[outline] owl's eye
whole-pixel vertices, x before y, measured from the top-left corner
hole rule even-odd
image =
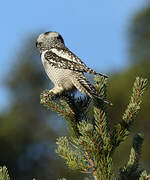
[[[63,43],[64,43],[64,41],[61,35],[60,35],[56,38],[59,40]]]
[[[41,46],[42,44],[42,42],[39,42],[38,45]]]
[[[42,42],[36,42],[36,47],[40,47],[42,44]]]

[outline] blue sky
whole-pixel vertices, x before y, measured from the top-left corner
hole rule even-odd
[[[23,40],[31,34],[41,31],[47,31],[52,30],[60,32],[65,40],[66,45],[76,54],[89,66],[101,72],[106,73],[123,69],[127,66],[128,59],[127,48],[127,29],[132,16],[139,8],[143,6],[143,0],[127,0],[123,1],[117,0],[55,0],[23,0],[25,1],[16,0],[10,1],[6,0],[1,2],[0,11],[0,22],[1,26],[0,31],[1,46],[0,55],[0,82],[13,65],[13,60],[15,56],[16,49],[22,48]],[[8,101],[8,94],[2,84],[0,84],[0,109],[6,105]]]

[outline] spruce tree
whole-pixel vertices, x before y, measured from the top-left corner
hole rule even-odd
[[[131,130],[137,114],[140,109],[143,94],[147,84],[147,79],[137,77],[134,83],[133,88],[132,94],[128,105],[122,117],[122,119],[117,125],[111,126],[107,119],[107,106],[104,102],[100,102],[96,100],[87,97],[77,98],[76,99],[74,95],[65,93],[61,95],[57,96],[50,96],[48,91],[44,91],[41,95],[41,103],[48,108],[60,114],[68,123],[69,136],[61,137],[58,138],[56,143],[57,145],[56,153],[62,158],[63,158],[67,166],[73,170],[76,170],[89,175],[86,179],[103,180],[109,180],[113,179],[122,180],[143,180],[150,179],[150,175],[147,175],[146,170],[141,169],[139,161],[141,155],[141,151],[143,140],[143,136],[138,133],[134,136],[130,154],[128,162],[124,166],[119,168],[118,174],[114,173],[114,168],[113,163],[112,156],[116,149],[128,136]],[[95,76],[95,86],[98,92],[102,97],[106,98],[107,79],[99,76]]]
[[[58,96],[50,96],[48,91],[44,91],[41,95],[41,103],[48,108],[58,113],[65,118],[68,123],[69,131],[69,136],[61,137],[58,138],[56,143],[57,145],[56,153],[63,158],[67,166],[73,170],[79,171],[88,175],[85,179],[86,180],[90,179],[99,180],[150,180],[150,175],[147,175],[147,172],[140,167],[140,162],[141,152],[143,141],[143,136],[138,133],[134,136],[130,154],[128,162],[122,167],[118,168],[118,174],[114,173],[114,169],[112,156],[116,149],[121,143],[125,141],[130,132],[134,122],[137,114],[140,109],[143,94],[147,84],[147,79],[137,77],[134,83],[132,94],[128,105],[122,117],[122,120],[117,125],[111,126],[107,119],[107,108],[105,103],[86,97],[80,98],[75,98],[75,96],[71,94],[66,93]],[[102,77],[97,76],[99,77],[95,77],[95,86],[97,90],[102,97],[106,98],[106,94],[107,80]],[[6,166],[0,168],[0,180],[9,180],[10,178]],[[65,180],[65,178],[62,178],[58,180]]]

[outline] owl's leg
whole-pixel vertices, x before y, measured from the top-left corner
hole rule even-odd
[[[43,95],[45,98],[50,96],[54,96],[61,93],[63,90],[63,88],[59,86],[54,86],[54,88],[44,93]]]
[[[54,88],[49,91],[50,94],[54,94],[54,95],[62,93],[64,89],[62,88],[64,87],[58,86],[55,85]]]

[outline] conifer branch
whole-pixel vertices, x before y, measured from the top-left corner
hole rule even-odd
[[[131,167],[132,165],[132,169],[133,169],[137,170],[139,166],[139,160],[141,156],[141,152],[142,146],[144,139],[142,135],[140,134],[136,134],[134,137],[133,142],[133,146],[132,146],[129,160],[127,164],[127,167]]]
[[[10,179],[7,168],[4,166],[2,167],[0,167],[0,180],[10,180]]]
[[[119,180],[128,179],[130,176],[130,179],[135,179],[135,180],[140,178],[140,173],[141,175],[142,170],[139,169],[139,160],[141,156],[141,152],[143,141],[144,140],[141,134],[136,134],[134,137],[133,142],[128,163],[124,167],[120,169],[120,176]]]
[[[150,173],[148,176],[147,173],[145,170],[141,173],[139,180],[150,180]]]
[[[69,99],[68,102],[66,98],[66,101],[63,101],[62,98],[58,100],[55,96],[54,98],[51,96],[49,96],[49,91],[43,91],[45,92],[41,93],[40,100],[41,98],[41,104],[42,104],[48,108],[53,110],[54,111],[58,112],[59,114],[65,117],[70,116],[70,117],[72,116],[73,117],[75,113],[74,113],[69,104]]]
[[[140,107],[142,96],[146,86],[148,80],[141,78],[136,78],[133,88],[133,92],[128,106],[122,118],[122,121],[117,125],[113,127],[109,128],[109,127],[106,115],[106,108],[105,104],[94,99],[84,98],[77,98],[76,100],[74,96],[65,94],[58,97],[49,97],[41,96],[41,103],[57,112],[63,116],[68,122],[73,133],[70,137],[62,137],[57,139],[57,148],[56,152],[64,159],[68,167],[74,170],[78,170],[84,173],[92,173],[94,180],[109,180],[114,179],[113,167],[112,159],[112,155],[117,146],[122,142],[129,133],[130,128]],[[123,167],[120,171],[120,180],[124,180],[123,178],[128,176],[137,178],[148,177],[144,172],[138,169],[140,155],[142,143],[143,141],[141,136],[137,135],[134,139],[134,141],[129,160],[126,166]],[[107,81],[102,77],[97,76],[95,79],[95,86],[101,97],[106,98],[106,87]],[[134,173],[130,172],[134,171]]]
[[[133,89],[129,104],[126,109],[125,112],[122,117],[122,121],[114,127],[112,134],[112,136],[113,150],[118,146],[119,146],[120,143],[125,140],[125,139],[129,134],[130,127],[131,127],[137,114],[140,109],[140,106],[142,101],[142,97],[146,87],[147,83],[147,79],[145,79],[137,77],[134,83]]]
[[[94,164],[94,162],[89,156],[88,152],[86,150],[85,152],[86,156],[88,160],[92,170],[92,175],[93,173],[94,180],[98,180],[96,168]]]
[[[128,106],[124,113],[122,118],[124,122],[125,121],[129,126],[132,123],[136,115],[140,109],[140,105],[142,101],[142,97],[147,84],[147,79],[145,79],[137,77],[134,83],[132,95]]]

